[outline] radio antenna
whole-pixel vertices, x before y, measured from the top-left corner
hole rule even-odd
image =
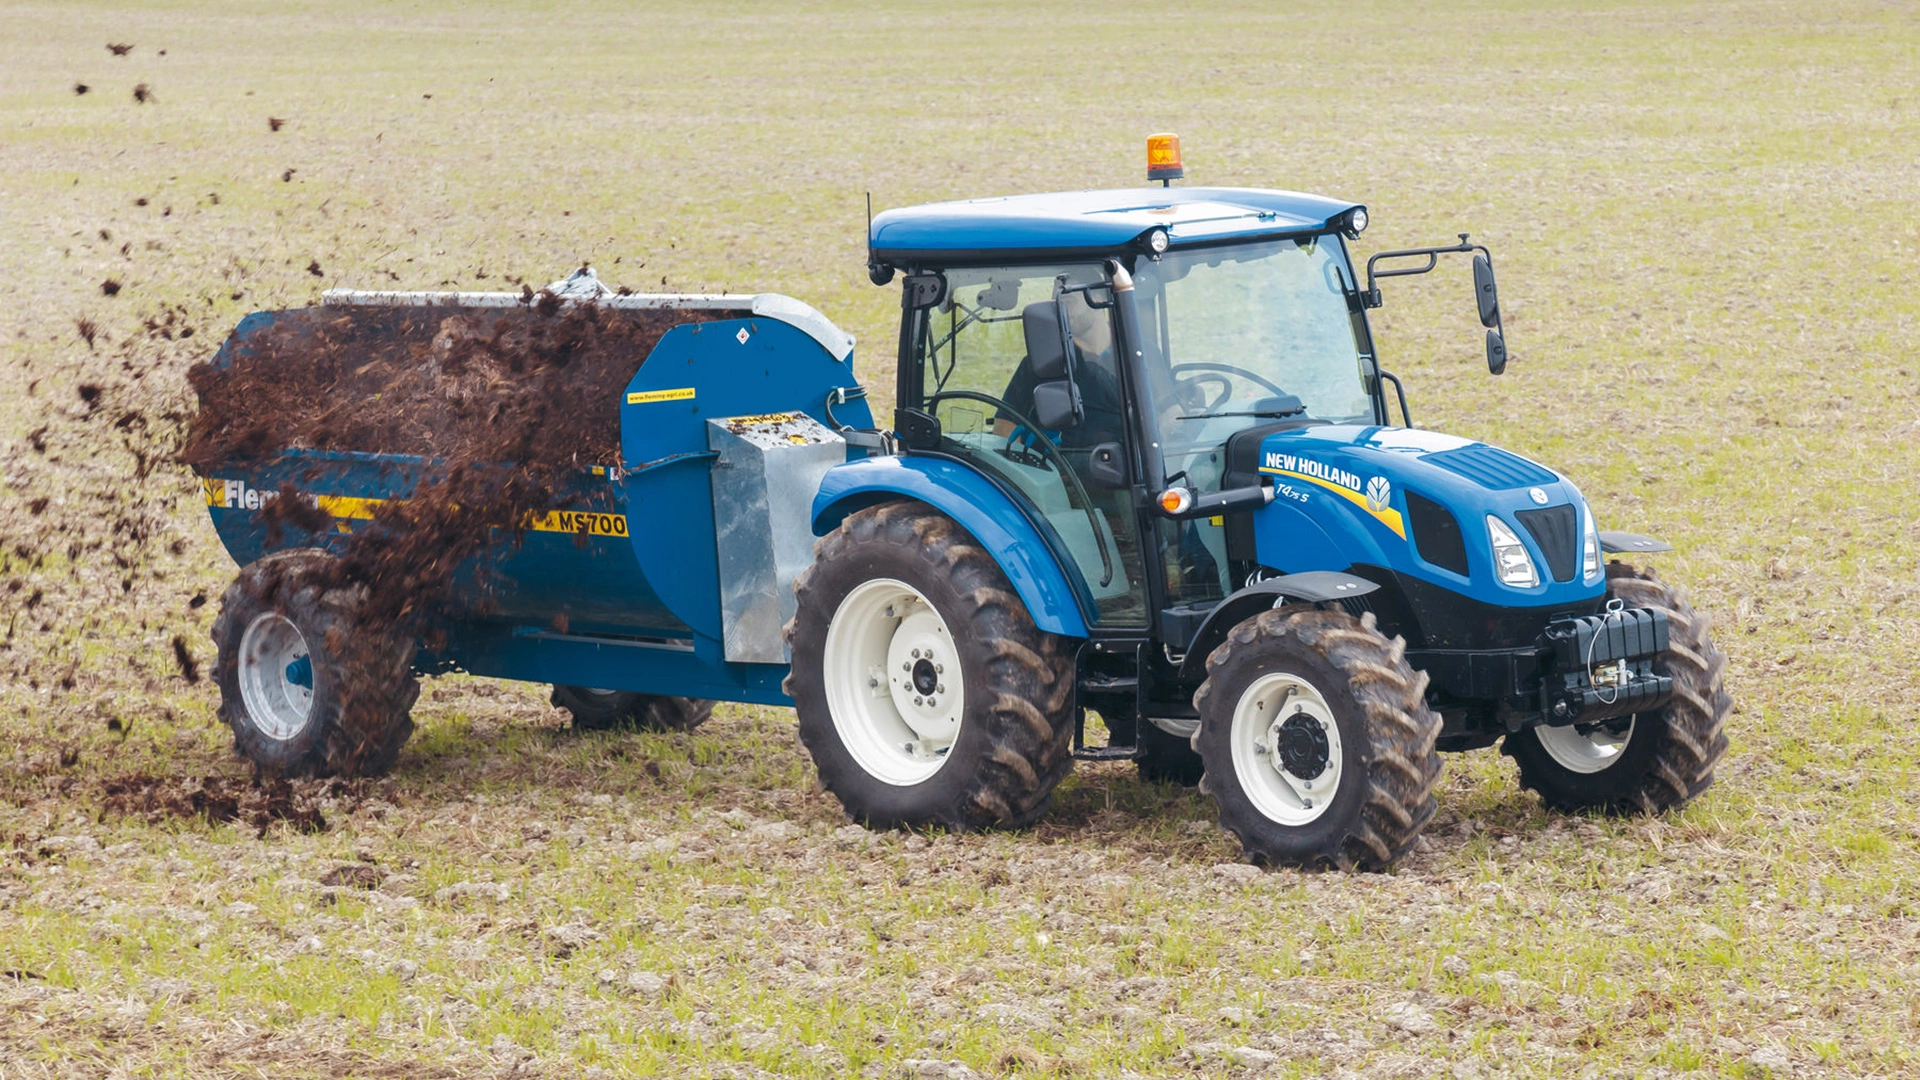
[[[866,241],[868,253],[868,267],[870,280],[876,285],[883,286],[889,283],[894,275],[894,269],[890,266],[885,266],[879,263],[874,252],[872,225],[873,219],[871,191],[866,191],[867,226]]]

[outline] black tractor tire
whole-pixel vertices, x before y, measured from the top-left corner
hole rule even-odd
[[[1200,788],[1218,802],[1220,824],[1239,839],[1250,862],[1315,870],[1386,870],[1405,856],[1436,809],[1434,790],[1442,767],[1435,747],[1442,721],[1425,703],[1427,676],[1406,664],[1404,639],[1382,636],[1371,611],[1357,618],[1340,611],[1280,608],[1266,611],[1237,625],[1207,659],[1208,677],[1193,699],[1203,721],[1192,740],[1207,769]],[[1264,811],[1244,785],[1236,764],[1234,724],[1244,698],[1268,675],[1290,677],[1319,695],[1338,730],[1340,766],[1332,795],[1317,817],[1291,825]],[[1323,722],[1310,716],[1323,751],[1332,750]],[[1248,720],[1262,731],[1295,692],[1289,689],[1272,719]],[[1248,769],[1270,768],[1270,758],[1247,758]],[[1322,776],[1333,756],[1326,752],[1312,778]],[[1266,752],[1284,759],[1278,746]]]
[[[1652,570],[1612,561],[1607,565],[1608,597],[1620,600],[1626,607],[1662,609],[1668,616],[1670,651],[1653,663],[1654,672],[1674,679],[1674,696],[1657,712],[1635,714],[1625,746],[1613,761],[1597,772],[1579,772],[1562,765],[1547,751],[1536,728],[1506,736],[1501,751],[1516,760],[1521,787],[1538,792],[1549,809],[1562,812],[1598,812],[1621,815],[1662,813],[1683,806],[1712,786],[1716,765],[1729,746],[1725,731],[1733,701],[1725,686],[1726,657],[1711,639],[1709,618],[1689,606],[1681,589],[1661,581]]]
[[[1193,747],[1191,738],[1170,734],[1143,717],[1138,726],[1139,755],[1135,763],[1141,779],[1148,783],[1193,787],[1200,783],[1205,771],[1204,763]]]
[[[783,688],[795,701],[800,739],[815,761],[823,787],[835,795],[853,820],[878,829],[940,826],[953,831],[1029,825],[1047,809],[1052,791],[1072,770],[1072,641],[1040,630],[996,561],[957,522],[922,503],[900,500],[858,511],[816,544],[814,563],[795,580],[797,611],[784,630],[793,661]],[[953,671],[962,681],[958,726],[937,770],[922,779],[890,783],[865,766],[837,727],[826,684],[829,634],[844,605],[855,589],[889,580],[911,587],[950,630]],[[903,633],[904,618],[890,630],[882,621],[876,634]],[[843,720],[853,732],[862,720],[851,711]]]
[[[389,630],[369,625],[363,615],[368,595],[365,586],[340,584],[333,573],[334,557],[319,549],[292,549],[271,554],[244,566],[224,594],[212,634],[218,651],[214,676],[221,693],[219,716],[234,732],[236,754],[253,763],[260,775],[277,778],[376,775],[390,768],[413,730],[410,711],[420,691],[411,669],[416,643]],[[242,682],[248,680],[253,701],[266,710],[255,716]],[[302,713],[295,687],[304,688],[310,696]],[[284,667],[264,659],[297,657]],[[247,631],[260,627],[250,642]]]
[[[567,685],[554,685],[550,699],[551,705],[569,710],[576,730],[600,730],[629,729],[658,732],[694,730],[710,718],[715,704],[712,700],[607,690]]]

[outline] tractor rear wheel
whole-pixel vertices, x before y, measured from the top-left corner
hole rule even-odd
[[[1712,785],[1716,764],[1729,745],[1723,731],[1733,703],[1723,681],[1727,659],[1711,640],[1708,617],[1692,609],[1679,589],[1660,581],[1652,571],[1613,561],[1607,565],[1608,595],[1628,607],[1663,609],[1669,620],[1670,652],[1653,663],[1654,672],[1673,678],[1674,696],[1660,709],[1582,731],[1575,727],[1534,727],[1505,737],[1501,751],[1517,761],[1521,786],[1538,792],[1550,809],[1569,812],[1658,813],[1682,806]]]
[[[646,731],[692,731],[710,718],[715,702],[707,699],[695,699],[566,685],[555,685],[550,696],[551,705],[569,710],[576,730],[636,729]]]
[[[332,555],[317,549],[292,549],[268,555],[245,566],[224,594],[213,630],[217,651],[215,678],[221,693],[220,716],[234,731],[236,752],[269,777],[373,775],[388,770],[414,728],[409,714],[420,688],[411,671],[415,642],[365,620],[366,587],[337,582]]]
[[[1192,741],[1207,770],[1200,788],[1216,798],[1222,826],[1237,836],[1251,862],[1315,869],[1384,870],[1402,858],[1435,810],[1434,788],[1441,769],[1435,746],[1442,722],[1423,701],[1428,678],[1406,664],[1404,639],[1383,637],[1370,611],[1357,619],[1341,611],[1280,609],[1266,611],[1237,625],[1207,659],[1208,677],[1194,697],[1202,722]]]
[[[953,520],[920,502],[886,503],[851,515],[815,546],[815,563],[796,580],[797,611],[785,630],[793,661],[784,689],[795,701],[800,737],[816,763],[822,783],[855,820],[876,828],[939,826],[955,830],[1028,824],[1044,811],[1054,788],[1071,770],[1073,655],[1066,639],[1041,631],[993,558]]]

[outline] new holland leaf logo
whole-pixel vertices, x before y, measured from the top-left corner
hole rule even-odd
[[[1376,476],[1368,482],[1366,490],[1366,497],[1368,509],[1376,513],[1385,510],[1390,504],[1392,491],[1390,482],[1384,476]]]

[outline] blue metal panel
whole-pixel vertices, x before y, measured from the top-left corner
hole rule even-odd
[[[1437,584],[1473,599],[1504,607],[1531,607],[1590,600],[1604,592],[1604,579],[1552,582],[1543,551],[1513,513],[1539,506],[1571,504],[1586,513],[1585,500],[1563,476],[1524,458],[1464,439],[1434,432],[1389,427],[1319,426],[1275,433],[1262,441],[1260,470],[1280,487],[1279,497],[1255,515],[1256,550],[1261,563],[1290,572],[1319,569],[1338,570],[1362,563],[1385,567]],[[1416,490],[1454,513],[1465,541],[1469,573],[1463,576],[1425,562],[1409,539],[1406,490]],[[1501,584],[1494,571],[1485,518],[1498,514],[1527,547],[1540,573],[1541,584],[1528,589]]]
[[[623,468],[627,468],[624,495],[635,557],[668,609],[695,632],[718,640],[722,632],[706,423],[708,419],[798,410],[827,425],[826,395],[832,387],[857,387],[851,364],[837,361],[811,337],[787,323],[765,318],[742,318],[680,326],[665,334],[630,382],[621,406]],[[863,399],[833,409],[842,424],[871,428],[871,415]],[[795,520],[785,526],[803,529],[807,524]]]
[[[676,696],[788,706],[793,702],[780,688],[789,668],[783,664],[749,664],[725,662],[719,641],[700,639],[681,645],[601,638],[488,622],[446,626],[446,645],[436,653],[421,652],[417,664],[424,670],[459,670],[480,676]]]
[[[1086,619],[1077,592],[1035,527],[1003,491],[970,469],[945,459],[910,456],[872,458],[850,462],[830,472],[813,504],[813,531],[820,536],[832,530],[849,514],[868,506],[902,497],[922,501],[953,518],[991,554],[1008,577],[1039,629],[1066,636],[1087,637]]]
[[[517,549],[500,532],[497,571],[482,578],[471,563],[456,576],[455,589],[465,602],[500,620],[529,620],[544,626],[563,617],[571,626],[681,634],[687,630],[657,596],[633,551],[622,483],[582,472],[569,510],[524,531]],[[370,525],[369,516],[380,501],[409,498],[417,485],[435,469],[421,457],[292,449],[270,463],[221,469],[203,480],[205,500],[217,532],[236,562],[243,565],[279,548],[314,546],[340,552],[351,534]],[[314,496],[337,518],[331,530],[315,535],[289,526],[271,546],[257,509],[289,482],[304,495]],[[581,515],[589,515],[585,533],[576,531]]]
[[[1183,187],[1126,189],[1038,194],[931,204],[886,211],[875,218],[870,229],[870,244],[884,261],[938,253],[1060,249],[1080,250],[1122,247],[1152,227],[1167,227],[1172,243],[1320,228],[1357,204],[1308,194],[1260,189]]]

